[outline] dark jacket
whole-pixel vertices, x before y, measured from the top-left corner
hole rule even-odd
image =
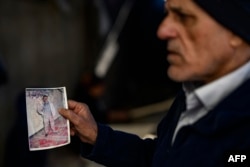
[[[110,167],[145,167],[149,166],[156,167],[222,167],[228,165],[227,162],[230,154],[239,153],[247,153],[250,149],[250,80],[248,80],[236,90],[227,97],[205,116],[192,125],[186,126],[180,129],[173,144],[171,144],[172,136],[184,104],[184,92],[180,93],[176,98],[172,106],[165,117],[158,126],[158,130],[157,132],[158,138],[154,140],[149,139],[143,140],[134,135],[112,130],[111,128],[103,125],[99,125],[99,132],[96,145],[92,147],[83,143],[82,151],[82,155],[87,158]]]

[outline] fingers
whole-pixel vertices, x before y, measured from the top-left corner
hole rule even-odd
[[[79,117],[83,118],[84,119],[92,119],[91,114],[87,105],[83,103],[81,103],[71,100],[69,100],[68,103],[68,109],[60,109],[58,112],[63,116],[68,119],[74,124],[78,122]]]
[[[76,106],[80,105],[78,104],[80,103],[73,100],[68,100],[68,108],[73,110],[77,107]]]
[[[67,119],[71,118],[72,116],[71,115],[71,111],[67,109],[63,108],[61,109],[58,110],[58,111],[61,115]]]
[[[76,135],[80,137],[80,138],[83,142],[87,142],[91,144],[94,144],[96,140],[97,134],[97,124],[94,119],[87,105],[83,103],[81,103],[71,100],[69,100],[68,103],[68,109],[61,109],[58,111],[60,114],[71,122],[71,129],[70,131],[71,135]]]
[[[62,116],[70,121],[70,135],[73,136],[77,134],[77,131],[74,124],[77,119],[79,119],[76,113],[72,112],[71,110],[65,109],[60,109],[59,112]]]
[[[85,116],[84,112],[85,114],[85,112],[89,112],[89,109],[87,105],[83,103],[77,102],[72,100],[68,100],[68,108],[74,112],[79,115],[84,114],[81,116]]]

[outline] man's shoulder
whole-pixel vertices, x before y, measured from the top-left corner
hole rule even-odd
[[[235,90],[230,94],[221,102],[219,106],[222,105],[227,106],[233,108],[243,109],[245,108],[249,109],[250,107],[250,100],[249,102],[250,96],[250,79],[249,79],[242,84]]]

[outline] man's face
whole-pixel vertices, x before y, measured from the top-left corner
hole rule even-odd
[[[43,96],[43,98],[42,98],[44,102],[47,102],[48,101],[48,97],[47,96]]]
[[[230,39],[233,37],[232,33],[220,25],[215,21],[191,0],[168,0],[165,6],[168,14],[164,19],[158,29],[158,36],[160,39],[167,40],[167,51],[168,49],[167,61],[171,64],[168,70],[168,74],[171,79],[182,82],[189,81],[200,81],[206,83],[210,82],[222,76],[231,71],[235,68],[233,54],[234,54],[234,50],[230,43]]]

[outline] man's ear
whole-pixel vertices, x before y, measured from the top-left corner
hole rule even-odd
[[[234,34],[232,34],[230,41],[231,46],[234,47],[234,48],[239,46],[243,44],[243,40],[238,36]]]

